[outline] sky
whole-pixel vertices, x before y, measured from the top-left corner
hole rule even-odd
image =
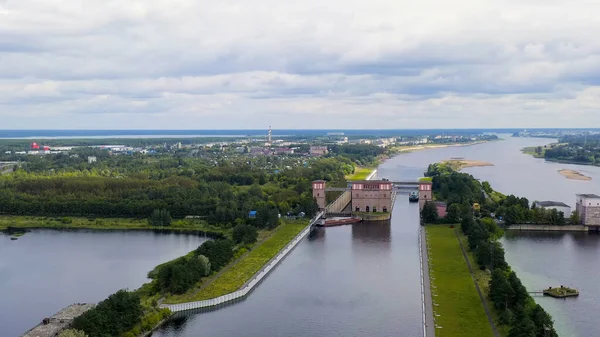
[[[590,0],[417,0],[312,0],[292,1],[270,0],[219,1],[191,0],[0,0],[0,129],[213,129],[316,128],[357,129],[444,128],[600,127],[600,1]]]

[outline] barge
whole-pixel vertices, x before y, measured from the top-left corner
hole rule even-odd
[[[318,226],[325,227],[348,225],[358,223],[362,221],[362,219],[360,218],[353,217],[351,218],[337,218],[326,220],[328,219],[326,219],[318,224]]]

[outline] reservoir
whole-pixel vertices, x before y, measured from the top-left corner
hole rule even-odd
[[[0,336],[16,337],[38,324],[43,318],[52,315],[64,307],[77,302],[97,303],[116,291],[123,288],[136,289],[147,281],[146,274],[157,265],[183,255],[197,248],[206,238],[190,234],[160,233],[149,231],[33,230],[15,241],[11,241],[9,236],[0,234],[0,307]]]
[[[409,203],[407,195],[397,197],[391,223],[318,228],[295,248],[245,300],[210,311],[199,313],[190,312],[170,321],[154,333],[153,337],[230,336],[422,336],[418,238],[419,221],[418,205]],[[7,336],[16,336],[37,323],[42,318],[73,302],[99,301],[120,288],[138,288],[146,279],[146,273],[156,265],[195,249],[204,240],[196,236],[142,232],[80,232],[34,231],[15,241],[0,235],[0,295],[4,300],[0,302],[0,327],[9,326]],[[491,162],[496,166],[464,169],[479,179],[488,181],[500,192],[524,196],[531,200],[556,200],[575,206],[575,193],[600,193],[600,168],[546,162],[521,153],[522,147],[548,144],[554,140],[510,137],[505,140],[472,146],[435,149],[402,154],[380,165],[378,177],[398,181],[420,178],[430,163],[457,157]],[[595,314],[600,312],[600,292],[595,285],[600,276],[596,262],[600,254],[600,236],[581,233],[510,233],[503,240],[507,259],[529,290],[539,290],[545,287],[563,285],[579,288],[580,297],[564,300],[536,297],[537,301],[552,314],[561,337],[600,336],[600,327],[594,324]],[[558,169],[574,169],[592,177],[591,181],[568,180],[558,173]]]

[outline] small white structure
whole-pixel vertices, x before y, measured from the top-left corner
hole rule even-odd
[[[593,194],[577,194],[576,210],[579,217],[582,225],[591,226],[600,226],[600,196]]]
[[[89,156],[87,157],[88,163],[89,164],[91,164],[97,162],[97,157],[95,156]]]
[[[563,212],[563,213],[565,217],[569,217],[571,213],[571,207],[566,204],[562,202],[554,201],[536,201],[534,202],[536,206],[537,207],[541,207],[547,209],[555,209],[559,212]]]

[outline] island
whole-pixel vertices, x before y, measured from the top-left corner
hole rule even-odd
[[[477,160],[468,160],[461,158],[452,158],[454,159],[446,160],[445,160],[440,163],[446,164],[456,171],[459,171],[465,168],[476,167],[483,167],[494,166],[494,164],[488,162]]]
[[[573,170],[567,169],[562,169],[557,172],[564,176],[568,179],[577,180],[588,181],[592,180],[592,178],[581,173],[581,172]]]

